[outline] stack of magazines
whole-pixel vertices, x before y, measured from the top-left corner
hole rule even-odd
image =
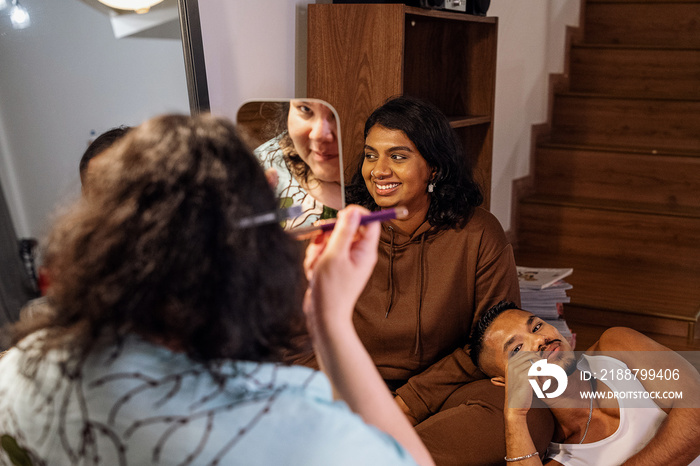
[[[568,340],[573,349],[575,345],[575,335],[571,331],[565,321],[563,311],[563,304],[571,302],[567,292],[573,286],[563,280],[574,272],[572,268],[538,268],[517,266],[521,296],[522,308],[534,314],[558,329],[561,334]]]

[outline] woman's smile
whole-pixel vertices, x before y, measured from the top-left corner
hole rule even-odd
[[[397,190],[401,183],[383,183],[375,181],[374,184],[375,184],[376,194],[380,196],[386,196],[394,194]]]
[[[320,162],[331,162],[338,163],[338,156],[337,145],[334,151],[330,150],[326,150],[312,149],[309,151],[315,159],[316,159]]]

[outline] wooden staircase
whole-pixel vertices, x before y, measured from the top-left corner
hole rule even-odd
[[[643,332],[683,336],[688,344],[700,345],[700,188],[700,1],[680,0],[583,0],[583,36],[570,46],[568,88],[553,95],[550,133],[537,143],[534,155],[533,192],[520,200],[516,210],[516,263],[536,267],[573,267],[571,301],[565,308],[565,317],[575,333],[576,325],[629,326]]]

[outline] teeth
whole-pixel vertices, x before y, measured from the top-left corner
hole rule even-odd
[[[400,183],[390,183],[392,184],[380,185],[377,184],[376,187],[379,190],[387,190],[392,189],[400,185],[398,184]]]

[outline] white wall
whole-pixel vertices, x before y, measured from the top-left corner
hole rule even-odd
[[[564,71],[566,25],[577,26],[579,22],[580,0],[492,0],[488,15],[499,17],[499,23],[493,163],[492,171],[491,209],[506,230],[510,229],[512,181],[530,174],[531,131],[532,125],[546,122],[547,117],[549,80],[550,73],[560,73]]]
[[[13,30],[6,11],[0,12],[0,180],[8,202],[18,236],[42,237],[46,233],[50,215],[56,206],[79,194],[78,162],[93,132],[97,134],[118,125],[135,125],[156,114],[172,111],[189,114],[189,107],[181,42],[177,40],[142,38],[114,39],[109,17],[77,0],[21,0],[29,12],[33,23],[27,29]]]
[[[32,15],[33,25],[27,30],[13,31],[6,14],[0,14],[0,176],[18,236],[41,236],[46,230],[48,216],[58,202],[79,192],[78,161],[93,130],[97,133],[121,124],[134,125],[153,115],[167,111],[189,112],[181,47],[179,41],[152,39],[114,39],[108,18],[77,0],[22,0]],[[579,0],[492,0],[489,15],[499,17],[499,41],[491,208],[506,230],[510,227],[512,181],[529,174],[530,126],[546,120],[548,74],[563,71],[565,26],[578,24]],[[234,118],[239,104],[248,99],[305,96],[306,6],[310,0],[267,0],[263,2],[208,0],[199,2],[212,111]]]
[[[199,0],[199,6],[207,77],[212,113],[225,115],[234,120],[239,107],[244,101],[265,98],[289,98],[305,95],[306,43],[306,5],[314,2],[310,0],[266,0],[262,2],[252,2],[221,0]]]
[[[499,17],[499,34],[491,208],[507,231],[510,227],[512,181],[529,174],[530,140],[531,126],[546,121],[549,74],[563,72],[566,25],[577,25],[581,0],[492,0],[488,15]],[[234,117],[239,104],[249,99],[305,96],[303,84],[305,64],[305,36],[297,34],[295,42],[295,27],[306,27],[304,6],[313,1],[267,0],[263,2],[232,2],[225,0],[199,1],[212,111]],[[325,0],[315,3],[330,3]]]

